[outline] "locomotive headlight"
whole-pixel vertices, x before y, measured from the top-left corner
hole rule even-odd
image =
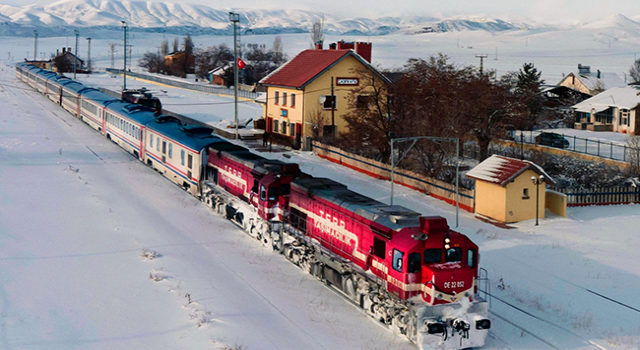
[[[448,237],[447,236],[444,240],[445,243],[448,244],[451,242],[450,238]]]
[[[445,244],[444,247],[447,251],[448,250],[451,248],[450,244]]]
[[[490,329],[491,325],[491,321],[487,319],[483,319],[481,320],[477,320],[476,323],[476,329],[480,330],[489,329]]]

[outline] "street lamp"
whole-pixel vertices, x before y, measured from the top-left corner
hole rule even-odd
[[[74,57],[75,55],[73,62],[74,62],[73,69],[74,76],[73,77],[74,81],[76,78],[77,65],[78,55],[77,49],[78,43],[78,39],[79,33],[77,29],[74,29],[75,38],[75,50]]]
[[[127,56],[127,51],[127,24],[125,21],[121,21],[124,33],[124,57],[123,78],[123,91],[126,90],[126,76]]]
[[[545,176],[541,175],[537,178],[534,176],[530,177],[534,185],[536,185],[536,224],[534,225],[538,226],[539,224],[539,186],[544,183],[544,177]]]
[[[237,23],[240,21],[239,14],[233,12],[229,12],[229,20],[233,23],[234,41],[233,45],[234,53],[234,118],[236,130],[236,140],[240,139],[239,138],[238,127],[238,104],[237,106],[238,98],[238,67],[237,46],[236,31]]]

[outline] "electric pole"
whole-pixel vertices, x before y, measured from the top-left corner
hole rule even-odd
[[[91,58],[90,54],[91,50],[91,38],[89,37],[85,39],[88,41],[88,46],[87,63],[87,71],[91,72]]]
[[[78,56],[77,48],[78,46],[78,39],[79,33],[77,29],[74,29],[75,39],[74,65],[73,66],[73,78],[75,81],[76,77],[77,66]]]
[[[121,21],[123,27],[124,33],[124,59],[123,76],[124,80],[123,81],[123,91],[126,90],[126,79],[127,59],[127,42],[126,44],[127,38],[127,24],[125,21]]]
[[[480,58],[480,75],[484,74],[483,73],[483,60],[489,56],[485,54],[481,54],[479,55],[475,55],[476,58]]]
[[[234,47],[234,117],[236,132],[236,140],[239,140],[238,123],[238,70],[237,44],[236,28],[239,21],[239,14],[230,11],[229,16],[229,20],[233,23],[234,41],[233,45]]]
[[[38,35],[38,31],[36,30],[34,30],[34,62],[37,58],[37,47]]]
[[[332,139],[335,139],[336,128],[335,123],[335,106],[334,85],[334,77],[331,77],[331,135]]]
[[[114,56],[116,44],[115,43],[111,43],[109,44],[110,48],[111,66],[112,70],[114,67]]]

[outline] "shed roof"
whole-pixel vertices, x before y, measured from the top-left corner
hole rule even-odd
[[[516,159],[497,155],[492,155],[471,170],[466,174],[468,177],[487,182],[497,184],[504,187],[509,183],[513,181],[521,174],[530,169],[543,176],[546,182],[551,184],[555,184],[552,178],[540,167],[534,163],[529,161]]]

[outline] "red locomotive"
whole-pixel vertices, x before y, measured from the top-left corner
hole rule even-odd
[[[288,259],[332,286],[372,316],[426,349],[455,349],[483,346],[489,327],[488,304],[477,296],[478,247],[465,236],[450,229],[443,217],[421,217],[419,213],[400,206],[389,206],[350,190],[344,185],[329,179],[312,177],[300,172],[298,165],[262,158],[239,146],[224,141],[210,146],[206,185],[203,195],[205,201],[259,239],[283,253]]]

